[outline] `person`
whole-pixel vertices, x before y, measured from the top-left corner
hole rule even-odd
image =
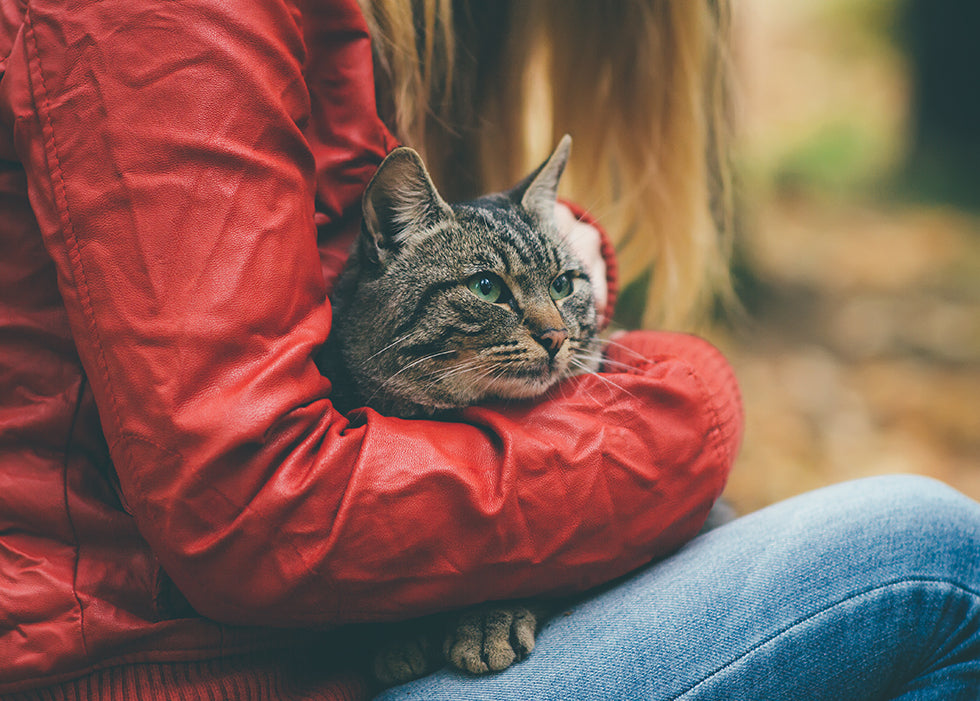
[[[312,359],[331,328],[327,294],[359,225],[359,199],[376,165],[400,142],[422,150],[440,187],[452,198],[496,187],[525,166],[543,115],[576,138],[568,201],[559,214],[608,287],[601,312],[612,315],[620,280],[651,270],[645,319],[676,326],[723,286],[725,243],[710,224],[725,195],[719,88],[723,7],[713,0],[613,4],[311,1],[84,3],[2,1],[0,16],[0,230],[3,235],[0,427],[0,697],[14,699],[353,699],[369,694],[347,624],[397,620],[485,601],[537,595],[583,597],[548,623],[531,658],[499,675],[467,680],[444,672],[387,692],[391,698],[969,698],[977,687],[978,505],[936,483],[906,477],[846,485],[798,498],[695,538],[734,461],[743,427],[733,371],[718,352],[696,336],[632,331],[608,347],[610,374],[575,378],[540,403],[465,409],[457,422],[405,421],[366,411],[340,415]],[[606,228],[629,265],[618,270]],[[598,211],[603,227],[572,200]],[[542,106],[541,75],[552,99]]]

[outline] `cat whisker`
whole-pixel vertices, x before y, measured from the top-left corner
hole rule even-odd
[[[561,380],[565,380],[574,377],[590,374],[594,374],[598,376],[598,373],[592,371],[590,367],[577,360],[580,354],[576,354],[570,359],[568,367],[562,374]],[[564,382],[560,381],[551,389],[557,389],[560,393],[563,400],[567,400],[572,396],[569,392]],[[598,399],[594,397],[592,392],[588,391],[580,387],[578,391],[583,392],[587,398],[591,400],[601,408],[602,404]]]
[[[497,381],[507,376],[511,371],[509,365],[513,364],[506,361],[492,363],[481,373],[473,379],[483,382],[488,389],[492,388],[496,385]],[[521,398],[526,398],[525,395],[516,395],[508,393],[501,395],[495,395],[496,399],[505,401],[510,399]],[[535,396],[542,393],[549,388],[544,386]]]
[[[555,387],[560,391],[561,396],[563,400],[568,400],[569,396],[570,396],[564,382],[558,382]],[[572,375],[565,374],[562,379],[566,379]]]
[[[442,368],[445,370],[464,370],[482,366],[486,363],[485,359],[479,355],[475,355],[461,361],[459,361],[451,365],[447,368]]]
[[[419,358],[400,369],[400,370],[389,377],[388,380],[392,379],[400,374],[421,363],[446,355],[455,353],[456,351],[452,349],[446,350],[435,353]]]
[[[602,355],[597,358],[601,363],[603,367],[612,370],[621,370],[625,371],[636,370],[635,366],[628,363],[610,360]]]
[[[641,360],[647,361],[649,358],[626,345],[617,342],[610,339],[601,339],[595,339],[601,344],[609,346],[614,346],[628,353],[634,357]]]
[[[505,373],[505,368],[498,365],[492,365],[487,368],[474,379],[484,381],[489,380],[489,384],[496,380]]]
[[[365,401],[365,405],[388,385],[399,375],[417,365],[437,357],[443,356],[449,354],[455,353],[455,350],[445,350],[419,358],[403,367],[395,373],[385,378],[370,396]]]
[[[370,356],[360,362],[360,367],[366,367],[368,362],[372,360],[379,355],[406,341],[413,333],[410,331]]]
[[[447,368],[437,368],[426,375],[425,378],[434,384],[468,372],[482,365],[479,359],[474,358],[463,362],[458,363]]]
[[[611,380],[603,374],[601,373],[590,370],[588,366],[583,363],[576,358],[573,358],[571,362],[578,367],[585,371],[582,373],[594,376],[606,384],[619,390],[631,397],[635,398],[635,395],[634,395],[619,384]]]
[[[635,370],[635,366],[624,362],[610,360],[600,353],[589,354],[578,352],[575,357],[579,359],[586,360],[597,361],[601,367],[610,369]]]
[[[471,384],[476,384],[498,369],[495,365],[488,366],[478,358],[473,358],[467,361],[454,365],[448,368],[442,368],[432,372],[426,377],[419,379],[420,383],[424,383],[428,387],[438,387],[441,383],[460,375],[472,374],[467,381]]]

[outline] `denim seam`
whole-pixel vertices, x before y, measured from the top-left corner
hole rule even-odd
[[[898,579],[882,584],[869,587],[851,594],[814,612],[801,617],[780,630],[760,641],[749,649],[697,682],[681,694],[675,697],[675,701],[682,699],[725,671],[776,639],[800,625],[840,605],[898,585],[914,583],[933,584],[942,584],[957,589],[974,597],[980,599],[980,593],[960,583],[938,578],[918,577]]]

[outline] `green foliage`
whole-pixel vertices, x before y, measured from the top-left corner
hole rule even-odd
[[[811,188],[835,192],[847,192],[866,185],[880,175],[883,157],[881,140],[871,133],[867,126],[855,121],[841,121],[827,124],[786,152],[776,166],[773,179],[777,186],[790,189]]]

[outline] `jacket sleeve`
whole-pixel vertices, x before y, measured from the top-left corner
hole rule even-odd
[[[611,579],[679,546],[696,532],[724,483],[742,431],[738,394],[729,367],[714,349],[692,336],[629,334],[611,351],[607,373],[572,379],[540,403],[468,409],[457,423],[397,420],[366,411],[346,417],[334,411],[312,356],[328,335],[330,320],[314,226],[314,205],[331,195],[318,190],[314,155],[333,136],[305,137],[312,95],[303,78],[304,42],[297,12],[272,1],[46,3],[33,1],[0,85],[0,116],[10,124],[28,177],[34,209],[56,268],[75,341],[95,396],[126,506],[167,572],[200,613],[227,623],[311,626],[403,617],[492,598],[580,590]],[[338,149],[337,163],[364,163]]]

